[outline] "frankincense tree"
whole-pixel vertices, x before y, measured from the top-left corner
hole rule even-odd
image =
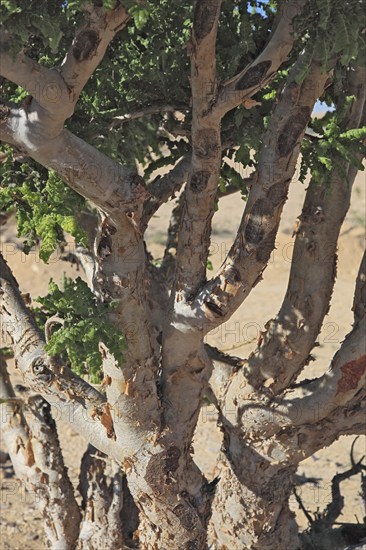
[[[343,435],[364,432],[366,267],[364,258],[357,277],[353,309],[355,322],[324,375],[308,383],[306,393],[296,392],[296,381],[308,364],[330,302],[336,274],[337,240],[350,203],[352,185],[365,153],[365,17],[360,0],[271,0],[267,2],[228,0],[119,1],[109,0],[3,0],[1,7],[0,126],[2,179],[0,209],[15,212],[26,252],[40,242],[40,257],[46,262],[68,233],[75,239],[75,258],[84,268],[86,282],[65,280],[63,288],[51,281],[50,290],[37,309],[30,310],[5,259],[1,256],[0,301],[3,329],[10,335],[16,365],[33,393],[19,404],[3,361],[1,367],[2,432],[17,475],[37,496],[44,518],[46,546],[56,549],[116,549],[137,546],[148,549],[298,549],[304,543],[288,505],[299,463]],[[300,179],[311,176],[297,230],[287,291],[277,316],[268,322],[256,349],[246,360],[238,361],[204,342],[208,332],[226,322],[260,281],[273,249],[283,207],[300,158]],[[208,276],[211,223],[221,197],[237,192],[243,196],[243,215],[229,253],[215,276]],[[193,460],[192,440],[204,398],[215,404],[224,441],[215,479],[207,479]],[[80,507],[62,458],[52,407],[91,443],[80,467]],[[163,260],[156,263],[144,241],[144,234],[159,206],[179,196],[172,213]],[[330,107],[322,120],[310,118],[318,99]],[[227,159],[245,168],[246,178]],[[153,177],[157,168],[165,168],[165,175]]]

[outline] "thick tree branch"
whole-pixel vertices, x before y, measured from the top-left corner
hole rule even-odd
[[[69,100],[69,93],[64,81],[56,68],[49,69],[44,67],[28,57],[22,52],[18,53],[15,59],[12,53],[6,53],[7,48],[11,46],[12,38],[9,32],[2,30],[0,33],[0,43],[2,50],[1,55],[0,74],[8,80],[25,89],[29,94],[29,102],[24,106],[28,111],[30,107],[30,100],[34,99],[38,106],[39,110],[45,118],[49,118],[50,116],[63,118],[56,126],[60,130],[67,115]],[[54,132],[55,119],[50,126]]]
[[[16,145],[26,152],[32,158],[47,168],[55,171],[72,188],[107,213],[136,213],[142,210],[141,202],[149,196],[142,178],[111,159],[67,130],[62,130],[60,134],[52,139],[47,139],[47,135],[42,134],[44,123],[32,118],[24,110],[3,106],[1,111],[0,128],[0,140]]]
[[[44,520],[45,533],[48,544],[53,548],[74,548],[78,539],[81,516],[63,460],[55,423],[51,415],[49,404],[40,396],[31,396],[26,403],[21,399],[16,399],[6,368],[5,360],[0,354],[0,416],[1,432],[17,476],[25,485],[28,491],[36,496],[36,501]],[[27,423],[22,413],[26,413]]]
[[[234,384],[231,384],[226,398],[225,405],[230,411],[234,404],[239,402],[238,413],[239,424],[244,431],[250,430],[255,416],[255,433],[269,438],[292,426],[304,426],[330,418],[336,409],[347,408],[348,404],[363,390],[366,378],[366,348],[364,335],[366,330],[366,317],[351,331],[335,355],[327,372],[307,385],[308,394],[301,397],[277,399],[269,401],[264,398],[260,400],[256,395],[250,393],[250,386],[242,382],[243,374],[240,370]]]
[[[250,64],[243,70],[223,85],[219,92],[217,101],[213,109],[222,115],[236,107],[246,99],[249,98],[266,85],[275,75],[278,69],[287,58],[292,49],[294,40],[293,31],[293,24],[294,20],[301,12],[307,0],[289,0],[282,4],[271,33],[271,37],[267,45],[261,54]]]
[[[286,200],[289,186],[295,171],[302,138],[315,102],[324,89],[329,76],[322,72],[317,62],[313,61],[308,74],[302,84],[296,84],[297,65],[301,62],[301,56],[292,71],[282,95],[274,110],[270,124],[264,136],[258,166],[235,241],[223,265],[215,278],[208,282],[190,304],[191,312],[195,312],[194,321],[197,325],[201,322],[204,333],[225,322],[240,305],[259,281],[267,264],[274,246],[283,206]]]
[[[177,300],[186,299],[205,279],[211,224],[221,162],[220,116],[212,117],[211,105],[216,92],[216,60],[215,47],[221,0],[210,1],[206,0],[197,0],[195,7],[190,49],[191,59],[191,83],[193,107],[192,112],[192,164],[191,173],[185,192],[185,202],[179,234],[177,258],[177,270],[175,287]]]
[[[200,252],[209,250],[203,227],[209,230],[212,213],[212,205],[209,210],[209,218],[203,219],[202,213],[207,213],[208,200],[205,187],[192,194],[192,178],[185,191],[187,202],[192,213],[199,206],[199,211],[190,224],[185,224],[190,218],[189,212],[185,211],[179,233],[177,281],[173,316],[165,330],[163,345],[163,379],[165,410],[164,420],[168,427],[173,426],[181,444],[191,439],[200,408],[202,396],[211,374],[212,365],[202,344],[202,335],[225,321],[242,302],[258,279],[267,263],[273,248],[282,208],[287,196],[288,187],[294,172],[300,148],[300,142],[319,92],[324,88],[328,76],[322,73],[317,63],[313,62],[308,76],[301,85],[296,83],[297,66],[293,69],[283,96],[277,105],[268,130],[264,138],[256,182],[252,186],[238,235],[228,257],[216,278],[204,287],[193,301],[188,292],[196,289],[198,280],[201,284],[206,273],[206,263],[202,266],[203,258]],[[206,137],[204,151],[209,151],[208,162],[212,162],[212,152],[209,146],[213,142]],[[188,404],[183,396],[189,394],[191,398]],[[314,89],[314,82],[319,82],[319,89]],[[207,161],[205,152],[202,163]],[[215,197],[217,189],[217,181],[215,181]],[[180,358],[176,360],[178,348]],[[198,350],[194,355],[192,349]]]
[[[178,237],[178,248],[176,262],[176,274],[172,292],[171,309],[174,310],[179,302],[187,298],[205,278],[211,222],[218,185],[218,179],[221,162],[220,117],[213,118],[210,114],[211,105],[216,89],[216,62],[215,47],[221,0],[198,0],[195,5],[191,39],[189,47],[191,58],[191,83],[193,107],[192,120],[192,164],[190,177],[184,192],[184,205]],[[199,331],[184,335],[184,319],[181,327],[171,323],[171,319],[167,315],[163,332],[162,366],[163,372],[162,389],[163,411],[163,423],[166,430],[165,442],[169,445],[173,445],[186,459],[181,463],[177,476],[187,481],[187,474],[184,470],[185,461],[188,465],[192,462],[185,452],[191,443],[200,408],[202,392],[210,375],[211,364],[204,349]]]
[[[77,32],[72,44],[64,59],[61,64],[59,71],[65,83],[69,90],[70,96],[71,106],[75,106],[81,92],[88,80],[102,60],[109,44],[117,33],[124,28],[130,19],[129,15],[123,6],[119,4],[114,8],[108,12],[103,8],[89,2],[84,8],[85,14],[85,23]],[[73,113],[72,109],[69,116]]]
[[[98,7],[90,3],[85,5],[85,24],[77,33],[73,42],[60,67],[49,69],[41,66],[35,61],[30,59],[21,52],[14,59],[12,55],[6,53],[2,54],[0,74],[9,80],[21,86],[29,92],[30,100],[27,106],[27,112],[30,117],[42,119],[50,135],[57,136],[63,126],[64,121],[73,114],[76,103],[83,88],[92,74],[103,58],[108,45],[118,31],[126,25],[130,18],[123,6],[119,5],[107,13],[104,8]],[[3,30],[0,38],[3,49],[11,42],[11,34]]]
[[[287,387],[301,371],[307,361],[311,350],[319,333],[324,317],[328,311],[336,273],[336,252],[339,233],[344,219],[349,207],[353,182],[357,173],[353,166],[345,166],[347,177],[334,168],[329,175],[329,181],[321,185],[316,179],[312,180],[308,188],[302,213],[299,218],[288,286],[285,298],[277,317],[266,324],[266,331],[256,352],[249,357],[247,369],[249,383],[255,388],[260,387],[267,379],[271,378],[270,390],[275,394]],[[366,70],[359,67],[349,72],[349,80],[345,95],[356,97],[344,118],[342,131],[353,129],[363,125],[362,112],[366,117],[364,82],[366,78]],[[359,276],[359,288],[362,293],[362,269]],[[314,283],[318,288],[314,296]],[[355,308],[356,317],[361,316]]]
[[[365,435],[366,395],[363,389],[363,395],[358,395],[344,407],[337,408],[326,418],[316,424],[316,431],[314,425],[306,424],[300,427],[286,431],[280,436],[284,438],[287,433],[289,437],[289,441],[293,441],[294,436],[297,438],[298,444],[297,450],[293,449],[294,454],[299,461],[307,458],[322,449],[329,446],[337,440],[343,435]]]
[[[13,141],[27,151],[30,156],[49,169],[53,169],[67,184],[96,205],[101,212],[94,247],[95,262],[93,276],[93,289],[102,301],[115,301],[116,307],[111,315],[111,321],[125,334],[128,346],[122,370],[106,357],[105,365],[109,368],[108,376],[112,375],[112,383],[107,389],[108,399],[118,413],[129,419],[127,423],[118,422],[118,430],[121,442],[132,440],[133,436],[125,431],[131,429],[135,433],[135,423],[141,414],[155,430],[160,424],[160,415],[156,391],[157,361],[155,355],[156,342],[150,327],[149,312],[145,301],[146,259],[140,222],[144,201],[149,195],[142,179],[64,129],[56,138],[46,140],[39,131],[36,120],[29,121],[22,110],[6,112],[4,123],[0,125],[0,137],[11,132]],[[132,395],[138,395],[142,406],[134,399]],[[131,393],[127,394],[126,387],[130,388]]]

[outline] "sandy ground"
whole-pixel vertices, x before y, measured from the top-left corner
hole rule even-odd
[[[277,240],[277,247],[264,274],[264,280],[255,288],[239,311],[222,327],[207,337],[207,342],[245,358],[255,346],[259,331],[263,329],[265,322],[276,314],[281,304],[287,284],[293,246],[292,231],[297,216],[300,212],[306,188],[295,180],[292,185],[289,199],[285,207]],[[360,172],[355,186],[351,208],[342,229],[339,245],[338,274],[330,311],[325,320],[315,353],[316,360],[307,367],[303,377],[317,377],[327,369],[331,358],[353,323],[351,309],[355,278],[363,251],[365,235],[365,176]],[[42,521],[38,513],[34,496],[27,494],[21,484],[14,477],[10,463],[0,464],[1,490],[0,511],[1,515],[0,550],[39,550],[43,548]],[[35,297],[46,293],[49,277],[59,281],[64,272],[70,276],[82,275],[75,268],[60,260],[58,254],[53,257],[48,265],[43,264],[36,253],[27,257],[19,250],[13,226],[3,228],[1,240],[3,252],[14,271],[23,292],[29,292]],[[328,449],[323,450],[302,463],[299,469],[300,474],[319,479],[316,486],[309,483],[298,489],[306,508],[313,511],[324,508],[330,499],[330,482],[335,473],[346,470],[350,465],[350,447],[354,438],[342,437]],[[211,252],[211,258],[214,268],[218,267],[224,259],[237,229],[245,203],[236,195],[221,200],[219,209],[214,218]],[[196,461],[208,476],[212,476],[221,441],[220,434],[215,425],[215,414],[211,406],[205,406],[202,411],[194,442]],[[59,425],[59,432],[66,462],[73,482],[77,485],[77,474],[80,460],[86,444],[82,437],[74,433],[69,426]],[[360,477],[354,477],[341,485],[346,503],[341,521],[355,521],[355,516],[361,521],[365,513],[359,493],[360,487]],[[165,235],[172,204],[163,206],[154,218],[146,238],[154,255],[157,259],[163,255]],[[355,447],[355,457],[359,458],[366,453],[366,437],[359,437]],[[293,507],[297,514],[300,525],[305,528],[306,521],[294,502]]]

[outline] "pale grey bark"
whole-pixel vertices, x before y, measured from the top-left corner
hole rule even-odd
[[[69,479],[63,460],[55,423],[52,417],[49,404],[39,395],[34,395],[28,398],[17,398],[13,390],[6,367],[6,362],[0,353],[0,415],[1,435],[11,459],[17,477],[35,499],[44,521],[46,547],[56,550],[75,550],[78,538],[81,515],[74,494],[73,487]]]
[[[106,449],[110,455],[119,458],[119,453],[117,445],[114,439],[109,438],[105,427],[102,422],[105,418],[106,410],[105,398],[94,388],[71,372],[67,367],[59,365],[48,356],[44,349],[44,341],[31,314],[25,305],[15,280],[6,263],[0,254],[0,308],[2,324],[2,328],[9,336],[12,342],[16,364],[26,383],[33,391],[38,392],[53,406],[58,416],[71,424],[75,430],[87,437],[97,448]]]
[[[212,510],[211,534],[217,547],[234,549],[298,548],[297,527],[287,504],[298,462],[342,433],[360,433],[366,356],[362,352],[364,268],[360,270],[355,301],[355,326],[334,358],[330,372],[312,383],[310,395],[303,397],[282,396],[275,401],[269,391],[258,392],[249,382],[239,360],[230,369],[232,384],[225,383],[226,366],[218,373],[214,396],[209,385],[213,360],[227,364],[229,360],[202,343],[205,334],[228,319],[259,281],[273,249],[282,209],[299,154],[300,144],[314,104],[327,85],[328,77],[314,59],[303,83],[295,80],[301,57],[289,77],[271,117],[237,237],[217,276],[206,282],[206,268],[222,153],[221,117],[265,86],[289,55],[293,45],[293,20],[305,6],[305,0],[283,2],[268,43],[261,54],[234,78],[219,87],[216,75],[215,47],[221,0],[196,2],[190,43],[192,103],[192,157],[181,159],[169,174],[147,186],[142,179],[63,128],[64,120],[72,114],[81,90],[101,60],[111,39],[130,19],[121,5],[107,13],[103,8],[85,4],[86,19],[60,67],[48,70],[20,54],[16,60],[5,54],[2,75],[20,85],[35,74],[38,86],[56,94],[35,94],[25,106],[0,105],[0,139],[21,148],[24,153],[57,174],[71,187],[98,208],[98,220],[92,250],[78,252],[82,261],[90,260],[91,268],[86,270],[88,283],[100,301],[117,304],[109,318],[125,335],[128,346],[120,365],[102,344],[105,397],[44,353],[44,342],[24,304],[13,277],[1,259],[1,308],[12,341],[17,364],[31,386],[59,407],[62,417],[69,420],[95,447],[116,461],[109,472],[101,452],[84,456],[81,484],[85,510],[80,541],[82,548],[123,547],[123,484],[126,479],[140,513],[139,540],[142,548],[206,549],[207,528]],[[192,460],[192,440],[203,397],[210,395],[218,408],[224,440],[214,507],[212,503],[215,491]],[[174,213],[167,253],[161,269],[152,269],[143,238],[147,223],[159,206],[187,183]],[[309,320],[318,331],[327,303],[333,272],[327,268],[328,292],[317,315]],[[287,386],[299,371],[294,362],[277,389]],[[344,202],[336,213],[338,226],[343,219],[350,190],[339,195]],[[236,422],[230,422],[224,414],[227,406],[237,412]],[[360,96],[350,118],[355,125]],[[303,345],[303,363],[312,344]],[[331,224],[328,229],[334,249],[337,236],[331,233]],[[314,420],[314,408],[320,400],[322,406]],[[98,491],[102,494],[98,503],[93,499]],[[5,31],[0,40],[10,40]]]
[[[192,117],[192,130],[191,135],[192,147],[191,170],[185,191],[184,203],[180,226],[177,256],[177,268],[174,292],[178,301],[189,297],[205,277],[211,224],[218,184],[218,180],[221,162],[221,137],[220,132],[221,116],[212,116],[212,107],[217,93],[216,60],[215,48],[221,0],[197,2],[195,6],[192,34],[189,46],[191,61]]]
[[[247,369],[249,383],[256,388],[264,384],[266,380],[271,379],[268,390],[275,394],[287,387],[298,375],[307,361],[320,331],[323,320],[328,311],[336,274],[338,236],[344,219],[349,208],[353,182],[356,176],[355,166],[344,164],[345,174],[340,174],[337,166],[331,171],[325,183],[321,184],[314,179],[310,182],[303,208],[297,228],[288,287],[281,309],[275,319],[268,321],[258,349],[248,360]],[[366,118],[364,81],[366,77],[366,70],[360,66],[350,73],[345,95],[356,97],[343,117],[342,132],[364,125]],[[314,284],[318,290],[314,295]]]

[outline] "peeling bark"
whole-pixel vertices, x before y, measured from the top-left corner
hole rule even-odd
[[[1,432],[17,476],[31,494],[35,495],[38,507],[43,517],[46,542],[46,547],[61,550],[72,550],[76,548],[79,532],[79,527],[81,516],[79,508],[74,496],[73,488],[64,465],[55,423],[51,415],[48,403],[39,395],[31,396],[26,402],[15,396],[6,367],[5,361],[0,354],[0,397],[3,402],[0,406]]]
[[[72,115],[79,95],[116,33],[127,24],[129,17],[121,4],[108,11],[97,2],[84,5],[85,19],[60,67],[47,70],[20,53],[16,60],[5,53],[1,75],[22,86],[27,80],[60,93],[53,102],[50,95],[29,96],[21,107],[0,103],[0,140],[15,145],[45,167],[52,170],[98,209],[98,223],[89,233],[94,246],[77,252],[82,259],[92,260],[86,272],[89,285],[100,302],[115,302],[109,319],[125,336],[128,347],[120,365],[102,343],[105,397],[44,352],[44,337],[39,333],[7,265],[0,256],[0,303],[5,327],[12,340],[17,365],[30,386],[41,393],[99,451],[90,447],[82,460],[80,487],[84,512],[79,542],[82,549],[127,548],[138,542],[143,549],[206,549],[208,525],[214,547],[258,550],[279,548],[298,549],[297,526],[288,504],[298,462],[344,433],[360,433],[362,429],[366,359],[363,341],[365,327],[364,263],[360,269],[354,301],[355,325],[334,358],[329,371],[309,385],[308,395],[281,394],[296,377],[307,359],[328,307],[335,274],[335,252],[339,229],[347,209],[350,191],[339,176],[328,195],[311,183],[295,242],[303,254],[303,262],[293,268],[283,309],[268,329],[259,351],[246,362],[229,358],[203,343],[203,336],[229,318],[260,280],[274,246],[281,215],[300,150],[300,145],[315,102],[329,80],[314,58],[306,78],[300,85],[295,78],[303,60],[300,56],[275,107],[263,141],[257,170],[252,178],[248,200],[233,247],[215,278],[206,282],[206,269],[222,154],[221,125],[223,116],[269,83],[291,51],[294,39],[293,24],[307,0],[292,0],[282,3],[267,45],[257,58],[230,80],[221,84],[217,80],[215,47],[221,0],[197,0],[194,9],[192,34],[187,49],[191,59],[192,120],[192,156],[180,160],[169,174],[147,186],[141,177],[112,160],[63,128],[65,119]],[[29,397],[30,418],[27,426],[6,381],[1,383],[12,412],[4,424],[15,466],[28,483],[38,483],[51,547],[74,548],[78,537],[80,514],[73,495],[68,494],[69,483],[48,405],[41,397]],[[192,440],[204,396],[210,396],[217,407],[223,436],[223,451],[217,471],[221,479],[207,480],[193,460]],[[151,216],[186,182],[186,186],[173,213],[166,252],[161,269],[152,268],[143,235]],[[345,129],[359,126],[365,96],[356,81],[355,100],[345,120]],[[329,238],[331,262],[320,266],[315,255],[324,240]],[[324,280],[320,303],[315,303],[308,284]],[[68,507],[58,501],[53,488],[57,480]],[[231,423],[224,411],[234,410],[237,418]],[[210,385],[214,361],[220,364]],[[2,45],[10,39],[4,30],[0,37]],[[349,182],[354,178],[354,168],[347,167]],[[142,112],[157,112],[152,105]],[[265,382],[274,376],[272,387]]]
[[[105,403],[104,397],[96,390],[65,367],[54,362],[44,351],[44,341],[35,324],[34,320],[25,305],[15,281],[6,263],[0,254],[0,310],[2,318],[2,326],[12,340],[16,365],[22,374],[26,382],[35,392],[39,392],[55,409],[62,419],[71,423],[75,429],[90,439],[96,447],[107,449],[110,454],[118,458],[119,454],[118,448],[114,441],[108,438],[104,427],[99,421],[104,411]]]
[[[297,228],[288,287],[281,309],[275,319],[268,322],[257,351],[248,358],[247,370],[249,383],[255,388],[261,387],[268,378],[273,379],[268,389],[271,393],[276,394],[289,386],[309,360],[309,355],[319,334],[323,320],[328,311],[336,274],[336,252],[339,233],[344,219],[349,208],[352,188],[356,173],[353,167],[347,166],[348,181],[335,169],[330,173],[327,185],[321,185],[315,180],[311,180]],[[365,80],[365,70],[358,67],[350,76],[347,95],[355,95],[355,100],[344,117],[343,131],[362,126],[362,117],[365,117],[365,89],[359,84]],[[314,283],[318,292],[314,295]]]
[[[108,547],[117,550],[122,550],[133,547],[132,533],[137,529],[138,525],[137,511],[131,498],[125,481],[125,477],[118,464],[99,451],[89,446],[82,459],[80,478],[80,491],[83,498],[82,504],[83,516],[80,533],[80,547],[90,550],[103,550]],[[121,514],[125,507],[125,519]],[[128,519],[126,522],[126,514]]]

